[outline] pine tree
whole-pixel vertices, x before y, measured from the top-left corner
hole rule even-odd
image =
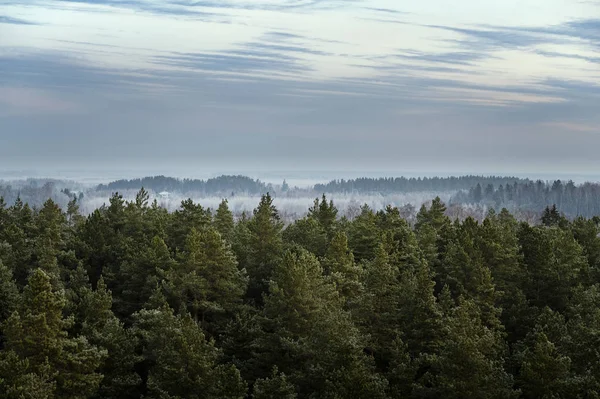
[[[307,217],[305,218],[299,219],[285,228],[282,235],[284,242],[301,246],[310,252],[320,257],[324,256],[327,246],[328,240],[326,231],[316,219]]]
[[[246,288],[247,280],[244,270],[238,270],[236,259],[229,246],[222,239],[220,235],[216,230],[210,228],[200,232],[193,229],[187,238],[180,264],[175,266],[167,272],[168,286],[175,299],[191,313],[195,321],[201,321],[204,327],[208,329],[207,323],[215,322],[220,314],[233,310],[241,301]]]
[[[136,256],[130,257],[123,262],[120,267],[117,276],[119,283],[114,291],[115,295],[115,313],[121,317],[127,318],[137,311],[141,309],[150,296],[157,284],[166,277],[166,272],[176,266],[176,261],[172,259],[169,249],[163,239],[158,236],[154,236],[148,245],[142,245],[140,249],[136,251]]]
[[[577,376],[577,384],[583,397],[591,397],[600,390],[600,354],[597,349],[599,344],[600,322],[600,286],[596,284],[588,288],[581,286],[577,288],[565,313],[568,322],[561,321],[565,328],[549,337],[563,356],[568,354],[571,361],[571,372]],[[562,324],[553,320],[551,324]]]
[[[534,332],[527,339],[531,343],[520,356],[522,359],[520,367],[520,372],[518,377],[517,386],[522,390],[524,398],[544,398],[569,397],[569,380],[570,366],[571,362],[569,358],[558,353],[555,346],[543,332]]]
[[[142,393],[144,397],[207,399],[243,399],[246,394],[246,384],[241,378],[238,370],[232,366],[218,364],[220,353],[213,343],[207,340],[199,327],[189,315],[179,315],[175,316],[167,304],[163,303],[158,309],[142,309],[135,316],[134,330],[140,341],[143,360],[140,364],[139,371],[142,376]]]
[[[297,395],[295,391],[295,387],[289,382],[285,374],[279,373],[277,367],[274,367],[270,377],[263,379],[259,379],[255,382],[252,397],[254,399],[296,399]]]
[[[501,312],[496,306],[498,298],[492,278],[490,269],[484,265],[483,257],[475,241],[480,235],[480,226],[471,218],[467,218],[457,229],[456,238],[448,243],[442,264],[444,271],[444,275],[440,277],[442,286],[447,285],[455,298],[461,296],[474,300],[479,307],[486,326],[497,328],[500,324],[498,318]]]
[[[9,207],[6,211],[5,216],[5,221],[2,229],[0,229],[0,255],[4,264],[11,270],[19,288],[25,286],[31,269],[35,266],[34,251],[34,246],[36,235],[33,212],[29,206],[17,198],[13,206]]]
[[[447,334],[438,354],[434,359],[432,366],[423,379],[421,385],[417,390],[425,393],[432,394],[436,397],[453,398],[506,398],[517,397],[517,393],[513,389],[512,376],[504,370],[504,354],[505,350],[500,336],[497,331],[487,328],[483,325],[477,305],[473,302],[461,298],[447,321]]]
[[[574,220],[571,226],[574,237],[584,251],[585,256],[587,257],[590,270],[590,283],[600,283],[600,225],[592,219],[588,220],[580,217]]]
[[[399,305],[400,327],[403,334],[402,339],[406,344],[409,352],[413,358],[427,357],[437,353],[441,344],[443,323],[441,312],[434,295],[434,289],[435,283],[432,278],[430,268],[425,264],[421,264],[419,268],[413,272],[406,272],[400,278],[401,283],[399,291],[401,295]]]
[[[50,365],[46,362],[42,365],[38,365],[34,370],[31,366],[29,359],[23,359],[12,350],[0,351],[0,397],[7,399],[21,399],[25,398],[44,399],[51,399],[55,398],[54,392],[56,388],[56,384],[52,377]]]
[[[11,270],[0,261],[0,325],[8,318],[17,307],[20,298],[19,291],[13,277]],[[0,333],[0,349],[2,339]]]
[[[587,261],[580,246],[574,239],[571,232],[562,229],[533,227],[522,224],[519,233],[519,237],[525,264],[527,268],[527,284],[524,290],[527,297],[533,305],[540,307],[549,306],[553,309],[560,311],[564,310],[575,286],[582,281],[589,273]]]
[[[325,194],[323,194],[320,203],[318,198],[315,199],[313,207],[309,208],[308,218],[316,220],[320,225],[326,233],[328,238],[331,238],[335,229],[336,220],[337,220],[338,209],[334,205],[333,201],[331,200],[328,202]]]
[[[354,261],[354,257],[348,246],[348,240],[346,234],[342,232],[336,232],[333,237],[330,243],[323,261],[323,265],[325,272],[336,286],[339,293],[346,301],[348,305],[356,301],[360,296],[363,290],[361,282],[363,274],[363,270]]]
[[[192,229],[200,231],[209,226],[212,221],[211,216],[209,211],[203,208],[200,204],[196,204],[190,199],[182,201],[180,209],[176,210],[171,217],[169,225],[167,226],[168,246],[178,252],[182,251],[186,243],[186,240]]]
[[[279,261],[283,246],[281,234],[283,224],[280,220],[279,214],[276,208],[273,204],[273,198],[268,194],[261,196],[261,200],[258,206],[254,211],[253,218],[247,223],[248,233],[248,243],[249,251],[246,265],[249,278],[248,296],[259,304],[262,300],[262,294],[268,290],[268,282],[276,265]]]
[[[76,284],[71,283],[68,292],[75,319],[76,332],[86,338],[90,343],[107,352],[107,356],[98,371],[104,376],[98,390],[97,397],[115,397],[130,398],[139,397],[138,386],[141,378],[134,372],[134,366],[140,360],[135,352],[136,346],[136,341],[130,330],[126,330],[123,325],[112,312],[112,296],[101,276],[98,282],[96,289],[92,290],[91,286],[82,268],[76,272]]]
[[[351,222],[350,226],[349,235],[350,247],[352,248],[356,261],[359,263],[365,260],[373,260],[380,238],[379,230],[378,230],[376,222],[376,217],[372,210],[365,204],[361,209],[361,213]]]
[[[46,376],[50,375],[56,385],[55,393],[57,397],[86,398],[96,391],[103,376],[96,371],[107,353],[90,345],[84,337],[72,338],[68,336],[67,329],[71,321],[63,318],[62,311],[65,304],[65,299],[63,291],[54,291],[51,282],[51,277],[40,269],[36,269],[30,278],[23,294],[23,302],[19,310],[12,315],[5,323],[6,349],[15,353],[20,359],[28,361],[28,371],[44,381]]]
[[[555,204],[550,208],[548,205],[545,209],[541,218],[541,221],[544,226],[549,227],[555,226],[559,226],[562,219],[562,217]]]
[[[389,256],[381,244],[377,250],[375,259],[366,265],[365,285],[366,295],[362,301],[360,322],[365,332],[369,334],[369,351],[372,352],[379,368],[386,369],[390,360],[390,349],[392,342],[398,338],[400,333],[398,329],[400,325],[398,308],[401,295],[398,270],[389,263]]]
[[[57,259],[58,254],[64,247],[64,228],[66,224],[66,218],[59,206],[50,199],[44,203],[44,204],[36,218],[37,234],[35,253],[37,260],[37,265],[53,277],[53,284],[59,284],[60,278],[60,271]]]
[[[429,210],[423,205],[416,217],[415,230],[418,239],[419,245],[431,269],[439,275],[443,275],[442,264],[442,257],[445,252],[448,241],[452,238],[454,231],[449,219],[445,214],[446,206],[438,196],[433,200]]]
[[[525,322],[531,313],[523,290],[526,279],[526,271],[517,234],[518,224],[514,218],[505,208],[498,214],[490,213],[483,222],[478,235],[475,239],[485,265],[489,266],[496,289],[496,305],[503,310],[500,317],[508,334],[509,342],[513,343],[525,337],[526,330],[532,326]]]
[[[268,295],[265,299],[264,311],[266,336],[262,339],[263,361],[270,366],[277,365],[298,388],[298,396],[303,399],[316,394],[323,397],[379,398],[384,396],[386,385],[385,381],[375,373],[370,360],[363,354],[362,347],[364,339],[353,324],[347,312],[343,311],[341,301],[334,286],[325,279],[318,261],[314,256],[300,249],[297,253],[287,252],[275,271]]]
[[[224,198],[218,207],[214,217],[213,224],[215,228],[220,234],[223,239],[228,243],[231,244],[233,239],[235,225],[234,224],[233,214],[229,209],[228,205],[228,201]]]
[[[384,211],[379,211],[377,214],[379,228],[382,233],[382,240],[390,258],[390,262],[398,267],[401,271],[410,269],[414,270],[424,260],[421,251],[419,250],[418,243],[416,236],[405,219],[403,219],[399,209],[388,205]]]

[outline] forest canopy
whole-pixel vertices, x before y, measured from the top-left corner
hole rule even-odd
[[[323,195],[307,211],[305,216],[285,226],[270,194],[262,195],[253,212],[235,219],[225,199],[216,209],[207,209],[191,200],[183,201],[174,213],[163,208],[143,189],[129,202],[116,192],[108,203],[86,216],[80,214],[76,197],[63,210],[51,199],[35,209],[18,199],[10,205],[0,200],[0,398],[491,398],[594,397],[600,390],[600,355],[596,349],[600,326],[600,217],[567,219],[556,207],[545,207],[535,224],[517,221],[508,210],[490,210],[484,219],[451,220],[446,205],[438,198],[421,207],[413,221],[407,221],[395,206],[375,211],[364,205],[352,220],[340,215],[335,203]]]

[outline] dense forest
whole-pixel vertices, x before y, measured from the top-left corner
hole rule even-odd
[[[467,191],[461,191],[452,198],[452,202],[466,204],[484,204],[497,210],[503,207],[513,210],[526,210],[537,211],[546,206],[555,205],[567,216],[571,218],[582,216],[591,217],[595,215],[600,215],[600,185],[591,183],[576,185],[571,181],[564,183],[559,179],[551,183],[527,181],[495,186],[491,184],[484,186],[478,183]]]
[[[506,210],[491,211],[481,223],[471,218],[460,221],[446,217],[446,206],[438,198],[420,209],[413,223],[408,223],[397,208],[391,207],[375,212],[364,205],[352,221],[339,215],[334,202],[317,198],[306,216],[284,227],[270,194],[263,195],[253,213],[235,220],[225,200],[217,209],[207,209],[188,199],[172,214],[149,200],[148,192],[141,190],[132,202],[115,193],[107,204],[87,216],[80,215],[76,198],[63,211],[52,199],[35,209],[19,200],[10,205],[0,202],[0,398],[365,398],[595,398],[600,390],[600,218],[567,220],[555,207],[547,207],[536,225],[519,222]]]
[[[514,177],[486,176],[467,175],[457,177],[453,176],[449,177],[425,177],[409,178],[405,177],[375,178],[361,178],[345,180],[334,180],[325,184],[316,184],[313,190],[323,193],[379,193],[383,194],[409,192],[420,192],[469,190],[478,184],[485,186],[490,185],[495,186],[529,182],[529,179],[522,179]]]

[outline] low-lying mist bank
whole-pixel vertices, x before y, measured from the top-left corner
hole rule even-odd
[[[288,222],[303,217],[316,198],[324,194],[334,201],[341,214],[352,220],[359,212],[363,204],[376,211],[390,205],[401,209],[406,220],[412,220],[421,206],[438,196],[448,205],[447,214],[454,218],[463,219],[470,216],[481,220],[489,210],[506,208],[522,220],[535,221],[544,207],[554,205],[568,218],[580,216],[590,217],[600,214],[600,185],[596,183],[576,184],[572,182],[531,180],[525,178],[496,176],[414,177],[340,179],[301,187],[291,185],[285,180],[278,184],[265,182],[245,176],[223,176],[203,180],[155,176],[129,180],[123,179],[101,184],[69,180],[47,179],[27,179],[0,181],[0,194],[5,204],[10,205],[19,199],[33,207],[40,207],[49,197],[65,210],[70,200],[75,198],[82,214],[88,214],[107,203],[112,194],[117,192],[130,202],[142,187],[148,191],[151,200],[171,211],[178,209],[182,201],[190,199],[206,208],[216,209],[222,200],[226,199],[232,212],[239,217],[243,212],[250,213],[255,208],[263,194],[270,193],[284,221]]]

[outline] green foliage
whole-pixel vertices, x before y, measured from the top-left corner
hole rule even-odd
[[[322,228],[326,233],[330,239],[334,231],[337,219],[338,209],[334,205],[333,201],[331,200],[328,202],[325,194],[323,194],[321,200],[315,199],[313,207],[309,208],[308,214],[308,218],[316,220]]]
[[[296,399],[297,397],[294,386],[289,382],[285,374],[279,373],[277,367],[274,367],[272,374],[270,377],[263,379],[259,379],[255,382],[252,397],[254,399]]]
[[[178,309],[181,305],[191,313],[195,321],[203,324],[214,322],[219,315],[233,310],[236,305],[240,304],[247,285],[247,278],[244,270],[239,270],[235,257],[228,246],[216,230],[209,228],[199,232],[192,228],[186,240],[184,251],[181,255],[181,261],[166,272],[167,284],[167,290],[176,302]]]
[[[165,302],[159,309],[143,309],[135,315],[134,331],[139,340],[142,359],[140,366],[143,377],[142,394],[148,397],[169,398],[244,399],[246,392],[246,385],[235,366],[222,365],[218,363],[220,352],[211,341],[207,341],[201,329],[189,315],[175,315]]]
[[[523,398],[560,398],[569,396],[569,375],[571,360],[567,357],[563,356],[559,353],[554,345],[543,332],[535,332],[528,337],[529,344],[520,355],[521,360],[518,384],[523,393]]]
[[[363,286],[361,282],[364,272],[362,268],[355,263],[353,254],[348,245],[348,240],[346,234],[342,232],[336,232],[333,237],[329,245],[322,263],[324,268],[324,272],[335,285],[339,293],[346,301],[349,306],[354,306],[356,302],[360,297],[363,291]]]
[[[19,302],[19,291],[15,281],[14,280],[11,270],[0,261],[0,324],[4,322],[12,313],[16,309]]]
[[[16,357],[25,363],[21,363],[33,378],[43,381],[49,379],[55,386],[54,394],[58,397],[87,398],[96,391],[103,376],[96,372],[107,353],[89,344],[85,337],[69,337],[66,331],[71,321],[63,318],[62,311],[66,301],[62,292],[53,290],[50,277],[40,269],[36,269],[30,278],[23,294],[23,301],[20,307],[6,322],[4,328],[6,339],[5,348],[15,354],[8,357],[14,362]]]
[[[273,204],[273,199],[268,193],[262,196],[258,207],[254,210],[252,220],[251,218],[247,224],[248,233],[247,237],[248,253],[245,266],[249,276],[248,296],[255,301],[260,302],[263,294],[268,290],[268,282],[272,275],[274,269],[279,261],[283,247],[282,237],[281,233],[283,226],[276,208]]]
[[[361,213],[351,222],[349,230],[349,241],[355,257],[355,260],[360,263],[364,260],[371,260],[374,258],[376,249],[378,247],[380,238],[379,232],[377,226],[377,220],[375,215],[371,209],[366,205],[361,207]]]
[[[517,392],[513,390],[513,377],[504,370],[504,355],[505,349],[500,335],[497,331],[488,328],[483,325],[478,307],[474,302],[460,299],[457,307],[453,309],[446,322],[445,329],[445,336],[439,351],[432,362],[432,368],[426,373],[417,390],[433,394],[437,397],[452,398],[506,398],[517,397]]]
[[[213,224],[215,228],[226,242],[231,244],[233,237],[234,233],[235,225],[232,212],[229,210],[228,203],[225,198],[220,204],[216,212],[214,217]]]
[[[451,222],[439,197],[420,209],[413,229],[401,209],[390,206],[375,212],[365,205],[353,220],[339,217],[334,204],[324,196],[316,200],[306,216],[284,227],[271,195],[263,195],[252,215],[233,215],[225,199],[214,213],[188,199],[173,214],[150,201],[150,193],[142,188],[130,202],[115,192],[107,204],[85,217],[79,214],[77,201],[71,200],[64,212],[51,200],[34,209],[19,200],[8,208],[0,198],[0,397],[9,399],[202,398],[306,399],[327,398],[600,398],[600,218],[567,220],[556,208],[546,208],[540,225],[521,224],[505,209],[478,220],[469,217]],[[470,194],[501,204],[500,194],[515,197],[514,186],[504,181],[502,189],[486,184]],[[553,184],[547,198],[572,202],[570,185]],[[430,181],[355,181],[359,184],[424,185]],[[346,181],[332,185],[346,188]]]
[[[313,392],[320,392],[323,397],[340,397],[375,398],[384,397],[384,391],[387,385],[385,379],[373,373],[373,365],[369,358],[365,356],[362,349],[364,339],[342,307],[342,302],[334,286],[324,278],[320,264],[314,255],[300,249],[298,253],[287,252],[275,271],[268,295],[265,299],[265,328],[269,332],[262,342],[269,362],[273,362],[297,385],[300,398],[310,397]]]
[[[285,242],[299,245],[305,249],[318,256],[324,256],[327,246],[327,232],[317,220],[313,218],[304,218],[296,221],[287,227],[283,232],[282,236]]]

